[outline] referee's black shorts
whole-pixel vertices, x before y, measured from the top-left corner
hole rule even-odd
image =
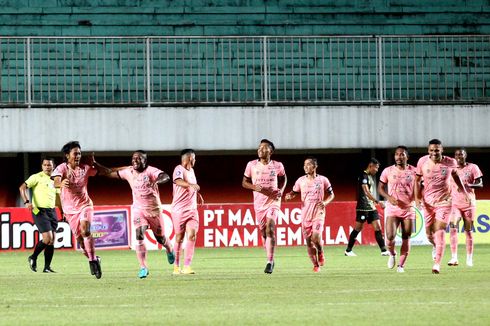
[[[55,208],[39,208],[38,207],[39,211],[37,215],[33,213],[32,214],[34,222],[38,229],[40,233],[43,233],[51,231],[56,232],[58,224],[58,221]]]
[[[362,223],[366,222],[370,225],[373,221],[378,220],[380,219],[378,214],[377,210],[372,210],[374,211],[356,211],[356,222],[358,222]]]

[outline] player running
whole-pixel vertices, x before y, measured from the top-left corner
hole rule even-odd
[[[406,146],[398,146],[395,150],[394,158],[395,164],[384,169],[381,174],[377,192],[386,199],[386,206],[385,208],[387,245],[390,254],[387,265],[390,269],[394,268],[396,262],[395,239],[397,229],[400,227],[402,240],[402,244],[400,250],[400,258],[397,272],[403,273],[406,261],[410,248],[410,239],[412,232],[413,222],[415,218],[414,201],[414,186],[416,174],[416,168],[408,163],[409,152]]]
[[[472,232],[473,224],[476,212],[476,198],[474,188],[479,188],[483,187],[482,173],[476,164],[466,162],[467,154],[465,148],[460,148],[455,151],[454,157],[457,162],[457,172],[470,198],[469,202],[465,200],[464,194],[458,189],[457,185],[453,183],[452,192],[453,207],[452,216],[450,224],[450,245],[452,257],[448,264],[450,266],[458,266],[457,250],[458,244],[458,233],[460,220],[463,219],[466,239],[466,250],[467,256],[466,263],[469,267],[473,266],[473,236]]]
[[[424,215],[427,238],[433,245],[433,256],[434,262],[431,273],[440,274],[440,263],[444,253],[445,247],[445,231],[451,217],[452,208],[451,187],[451,178],[456,182],[457,186],[464,194],[465,200],[469,202],[469,198],[466,192],[457,173],[457,163],[455,159],[443,155],[443,149],[442,142],[436,138],[429,141],[428,152],[429,154],[419,159],[416,170],[416,179],[414,187],[416,206],[420,207],[421,202],[423,203]],[[422,192],[421,185],[422,179],[424,184]]]
[[[64,145],[62,149],[65,162],[57,166],[51,175],[55,188],[61,188],[61,201],[64,215],[70,226],[71,230],[78,242],[84,254],[88,259],[91,273],[99,280],[102,276],[102,272],[100,264],[100,258],[95,255],[95,251],[94,240],[90,232],[90,228],[94,212],[93,203],[88,194],[87,190],[88,178],[96,175],[101,167],[95,163],[93,156],[89,156],[88,164],[81,163],[81,147],[78,141],[71,141]]]
[[[362,231],[365,222],[372,225],[375,235],[376,240],[381,251],[381,256],[388,256],[389,254],[386,248],[381,229],[381,225],[376,207],[378,204],[384,209],[384,204],[376,199],[374,193],[376,181],[375,176],[379,169],[379,162],[376,158],[371,158],[365,170],[362,171],[357,180],[357,193],[356,216],[356,223],[354,228],[350,233],[347,247],[344,253],[345,256],[352,257],[357,256],[352,250],[358,234]]]
[[[132,165],[125,167],[110,170],[106,175],[112,178],[119,178],[127,181],[132,189],[133,202],[131,212],[132,225],[136,233],[136,243],[135,247],[136,255],[140,265],[138,276],[141,280],[149,276],[149,271],[147,263],[147,249],[144,241],[146,229],[151,229],[158,243],[162,245],[166,250],[167,260],[169,264],[173,264],[175,259],[175,255],[169,240],[164,236],[164,225],[158,186],[170,180],[168,174],[157,168],[147,165],[147,153],[142,150],[138,150],[133,153],[131,160]]]
[[[304,162],[304,170],[306,175],[299,178],[295,183],[292,191],[285,195],[285,200],[291,200],[299,193],[301,194],[302,206],[301,217],[302,215],[302,231],[306,241],[308,254],[313,264],[313,272],[320,272],[320,266],[324,266],[325,260],[324,251],[322,245],[322,234],[324,230],[325,214],[325,208],[335,197],[330,181],[325,177],[316,173],[318,165],[317,159],[313,157],[309,157]]]
[[[199,192],[200,187],[197,182],[193,167],[196,161],[194,149],[185,149],[181,151],[181,164],[175,167],[173,174],[173,188],[172,217],[175,233],[175,261],[173,275],[184,274],[196,274],[191,267],[196,241],[196,236],[199,226],[199,218],[197,208],[197,204],[204,204],[203,199]],[[185,234],[187,234],[185,253],[184,267],[180,271],[180,258],[181,250]]]
[[[248,162],[241,185],[245,188],[253,191],[255,218],[260,231],[267,256],[267,263],[264,272],[270,274],[274,271],[274,251],[276,239],[275,234],[275,225],[277,221],[277,216],[280,209],[282,194],[287,183],[287,179],[284,167],[282,163],[272,160],[271,157],[275,149],[274,144],[270,141],[266,139],[262,139],[257,150],[258,155],[258,159]]]

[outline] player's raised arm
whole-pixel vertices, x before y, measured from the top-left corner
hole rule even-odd
[[[156,182],[158,184],[163,184],[168,182],[169,180],[170,182],[170,177],[167,173],[163,172],[159,174],[157,179]]]

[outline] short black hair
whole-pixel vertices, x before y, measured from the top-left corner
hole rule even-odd
[[[433,139],[429,141],[429,145],[442,145],[442,142],[438,139]]]
[[[61,150],[64,155],[63,157],[66,162],[66,155],[69,155],[72,149],[75,148],[79,148],[81,151],[81,147],[79,142],[77,141],[70,141],[63,146]]]
[[[403,145],[400,145],[396,147],[395,150],[396,151],[398,149],[403,149],[408,157],[409,155],[409,151],[407,147]]]
[[[310,160],[317,166],[318,166],[318,162],[317,158],[316,158],[312,156],[308,156],[304,159],[306,160]]]
[[[367,164],[371,164],[380,165],[379,161],[375,158],[373,156],[369,161],[370,162]]]
[[[136,153],[140,153],[144,155],[147,155],[146,151],[139,149],[133,152]]]
[[[41,159],[41,163],[42,163],[46,160],[51,161],[53,164],[54,166],[55,162],[55,159],[52,157],[42,156]]]
[[[189,154],[195,154],[195,151],[193,149],[187,148],[188,149],[183,149],[180,154],[182,156]]]
[[[272,150],[273,151],[275,150],[275,146],[274,146],[273,142],[267,139],[263,139],[259,142],[262,143],[267,143]]]

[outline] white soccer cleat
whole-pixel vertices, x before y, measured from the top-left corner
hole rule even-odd
[[[397,273],[404,273],[405,271],[404,272],[404,267],[398,266],[397,269]]]
[[[456,258],[450,258],[452,259],[448,262],[448,266],[458,266],[459,264],[458,259]]]
[[[467,256],[466,263],[467,266],[469,267],[473,267],[472,255],[468,255],[470,256]]]
[[[395,265],[396,261],[396,255],[392,255],[390,254],[388,259],[387,266],[389,269],[393,269]]]
[[[439,274],[440,272],[440,265],[438,264],[434,264],[432,268],[432,273],[435,274]]]
[[[390,256],[390,254],[388,250],[383,251],[381,252],[381,256]]]
[[[352,257],[356,257],[357,255],[352,251],[345,251],[344,254],[346,256]]]

